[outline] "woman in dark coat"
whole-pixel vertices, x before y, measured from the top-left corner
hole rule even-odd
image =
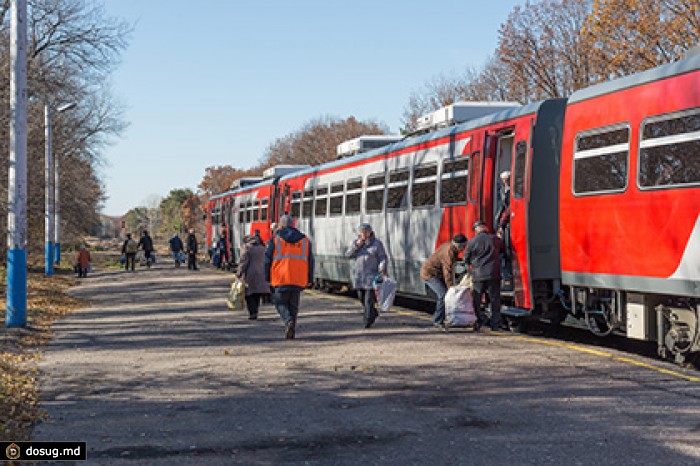
[[[353,271],[353,286],[358,291],[358,296],[364,307],[364,320],[365,328],[370,328],[378,315],[376,308],[377,301],[372,282],[379,273],[386,275],[387,265],[387,256],[382,242],[375,237],[371,225],[364,223],[358,227],[358,236],[345,253],[346,257],[355,260]]]
[[[246,304],[249,314],[249,320],[256,320],[261,297],[270,293],[269,283],[265,279],[264,261],[265,251],[265,247],[259,238],[255,236],[245,236],[243,251],[239,265],[237,274],[246,284]]]

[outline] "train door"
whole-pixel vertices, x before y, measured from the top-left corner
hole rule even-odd
[[[491,174],[491,195],[492,203],[488,210],[493,227],[493,232],[498,232],[499,224],[512,215],[512,209],[511,172],[513,161],[514,142],[515,138],[511,130],[500,134],[494,138],[495,146],[493,164],[493,170]],[[504,249],[501,260],[502,276],[502,291],[511,293],[514,289],[513,268],[512,260],[513,254],[513,228],[508,224],[501,233]],[[523,230],[517,227],[515,237],[519,238]],[[507,173],[508,177],[504,178]]]
[[[482,134],[474,134],[469,147],[469,160],[467,195],[467,224],[468,228],[466,233],[469,238],[473,237],[474,233],[470,226],[476,221],[481,219],[481,204],[482,200],[481,187],[483,168],[482,160],[483,156],[483,138]]]

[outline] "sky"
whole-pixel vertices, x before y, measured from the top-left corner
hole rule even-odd
[[[270,0],[263,2],[239,0],[103,0],[107,15],[125,20],[135,28],[110,82],[113,93],[125,107],[124,116],[130,127],[106,149],[104,175],[107,199],[102,213],[119,216],[134,207],[148,205],[177,187],[196,190],[207,166],[224,165],[247,169],[257,164],[267,147],[277,139],[298,130],[308,121],[324,116],[378,121],[387,125],[393,133],[399,132],[401,116],[412,95],[438,76],[454,76],[472,67],[480,70],[495,50],[500,26],[520,0],[467,1],[463,0],[403,1],[357,0],[344,2],[313,0]]]

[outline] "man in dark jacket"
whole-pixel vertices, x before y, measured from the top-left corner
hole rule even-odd
[[[302,233],[293,226],[295,220],[289,215],[283,215],[280,219],[280,227],[268,244],[265,253],[265,279],[271,284],[272,300],[285,324],[285,338],[292,340],[295,336],[295,330],[300,300],[300,295],[304,288],[312,286],[313,282],[314,260],[310,240]]]
[[[169,241],[169,245],[175,265],[175,267],[179,267],[181,262],[180,257],[180,253],[184,250],[184,246],[182,241],[176,232],[173,237]]]
[[[144,255],[146,262],[147,267],[151,267],[151,255],[154,249],[153,244],[152,238],[148,235],[148,231],[144,230],[137,246],[144,251]]]
[[[188,263],[188,270],[198,270],[196,263],[196,257],[198,246],[194,228],[191,228],[186,240],[187,247]]]
[[[444,327],[445,313],[445,297],[448,288],[454,285],[454,276],[453,269],[459,255],[465,248],[467,244],[467,238],[462,234],[458,234],[450,241],[442,244],[430,257],[423,265],[421,269],[421,277],[426,283],[435,293],[437,297],[436,308],[433,315],[433,325],[437,327]]]
[[[488,228],[483,221],[476,221],[473,227],[476,233],[475,237],[468,242],[464,257],[465,263],[471,266],[473,285],[472,294],[474,307],[478,318],[476,330],[487,323],[488,319],[482,308],[482,300],[487,292],[491,303],[491,313],[490,326],[493,331],[500,331],[501,325],[501,305],[500,290],[501,274],[500,255],[503,246],[500,238],[488,232]]]

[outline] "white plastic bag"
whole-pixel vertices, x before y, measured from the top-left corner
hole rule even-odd
[[[244,297],[245,299],[245,285],[243,281],[236,277],[232,283],[231,288],[227,297],[227,308],[235,310],[241,310],[245,308]]]
[[[373,285],[377,299],[377,307],[382,312],[388,312],[393,305],[398,285],[397,281],[388,277],[383,277],[379,275],[374,279]]]
[[[445,297],[445,307],[446,313],[445,322],[448,327],[462,327],[471,326],[475,324],[477,320],[474,309],[471,293],[471,287],[458,285],[449,288]]]

